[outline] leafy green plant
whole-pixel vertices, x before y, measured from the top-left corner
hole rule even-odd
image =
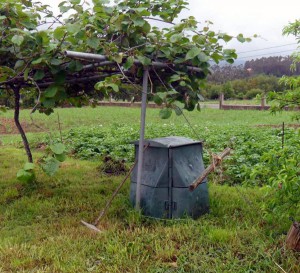
[[[300,143],[294,142],[292,146],[289,146],[282,149],[272,149],[266,152],[261,156],[260,163],[255,165],[250,173],[251,181],[256,181],[261,184],[270,186],[270,190],[269,194],[273,197],[269,199],[268,205],[273,212],[283,213],[285,211],[289,211],[292,216],[296,216],[300,208],[300,198],[299,194],[300,188],[300,179],[299,175],[300,157],[298,150],[300,147]]]
[[[64,144],[60,143],[55,143],[51,145],[50,146],[47,152],[47,155],[40,159],[39,163],[40,163],[43,170],[47,175],[52,176],[56,174],[60,166],[61,162],[65,161],[66,157],[66,148]]]
[[[33,182],[35,180],[35,176],[34,169],[35,165],[32,163],[26,162],[28,163],[25,163],[24,167],[17,172],[17,179],[23,182]]]

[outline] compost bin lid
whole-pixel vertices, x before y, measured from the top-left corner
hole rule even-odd
[[[188,145],[202,144],[203,141],[197,141],[184,137],[172,136],[168,136],[170,137],[157,138],[149,139],[145,139],[144,141],[144,145],[149,145],[149,147],[172,148],[173,147],[187,146]],[[139,145],[139,141],[132,142],[134,143],[132,144]]]

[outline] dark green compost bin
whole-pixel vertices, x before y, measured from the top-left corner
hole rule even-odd
[[[209,211],[209,200],[207,182],[206,180],[201,184],[191,193],[188,188],[191,183],[203,173],[204,169],[202,150],[202,142],[193,140],[183,137],[173,137],[168,137],[144,140],[148,147],[144,153],[141,188],[141,198],[140,205],[144,215],[159,218],[180,218],[189,216],[195,219],[201,215]],[[135,205],[136,190],[137,182],[137,165],[133,171],[131,176],[130,199],[132,204]],[[137,140],[135,143],[135,158],[138,159],[138,148],[139,144]]]

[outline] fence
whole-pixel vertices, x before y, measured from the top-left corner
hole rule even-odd
[[[262,96],[260,105],[236,105],[224,104],[224,95],[222,92],[219,97],[219,109],[226,110],[269,110],[270,108],[270,106],[266,105],[266,97],[264,96]]]

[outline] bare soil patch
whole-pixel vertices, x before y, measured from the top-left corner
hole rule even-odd
[[[0,134],[17,134],[19,133],[17,128],[12,118],[6,118],[0,117]],[[34,125],[34,124],[26,122],[21,122],[21,124],[25,132],[41,132],[42,130]]]

